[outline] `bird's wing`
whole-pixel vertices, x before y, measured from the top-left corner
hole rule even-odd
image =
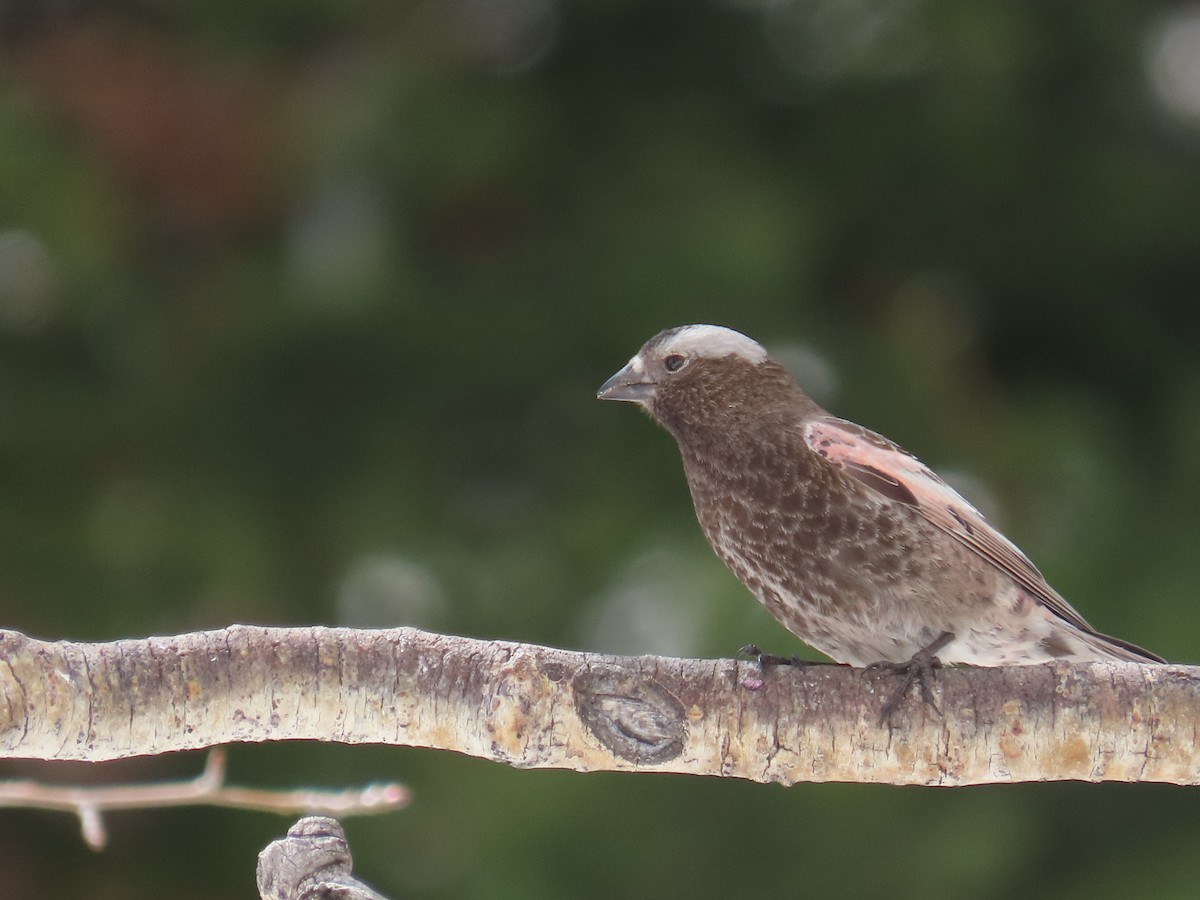
[[[1068,602],[1052,589],[1038,570],[1023,553],[988,522],[974,507],[919,460],[886,438],[848,421],[826,416],[809,421],[804,427],[804,438],[811,449],[868,487],[892,500],[907,503],[928,521],[994,565],[1061,619],[1089,634],[1095,634],[1094,630]]]

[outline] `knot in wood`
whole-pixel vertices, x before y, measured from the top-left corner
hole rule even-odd
[[[580,670],[573,682],[575,706],[580,719],[595,738],[617,757],[636,764],[660,764],[671,760],[682,754],[686,733],[685,710],[682,703],[658,683],[647,681],[643,673],[633,674],[621,669],[588,667]]]

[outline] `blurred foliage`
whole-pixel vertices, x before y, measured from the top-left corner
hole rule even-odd
[[[790,654],[797,643],[762,613],[702,544],[670,439],[631,410],[594,403],[593,390],[660,327],[701,320],[729,324],[775,347],[831,409],[890,435],[962,483],[1096,625],[1179,660],[1197,660],[1200,478],[1200,85],[1200,13],[1109,0],[1075,5],[927,0],[737,0],[705,4],[477,0],[182,4],[8,0],[0,18],[0,623],[41,637],[106,639],[246,622],[396,624],[613,651],[727,655],[750,641]],[[833,785],[780,788],[677,777],[520,772],[443,753],[295,745],[234,748],[233,777],[268,784],[408,779],[416,800],[403,814],[347,823],[362,877],[399,898],[673,896],[1053,897],[1193,896],[1200,802],[1191,791],[1151,786],[1032,785],[941,792]],[[114,817],[111,849],[92,856],[64,817],[8,810],[0,819],[0,865],[11,897],[251,897],[255,853],[289,823],[266,815],[186,810]],[[185,758],[89,768],[10,766],[9,771],[59,779],[148,778],[200,764]]]

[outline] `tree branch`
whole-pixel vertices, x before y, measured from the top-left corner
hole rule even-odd
[[[1200,783],[1200,668],[1127,664],[1057,665],[988,669],[948,669],[937,672],[933,684],[940,715],[914,698],[884,727],[878,723],[880,706],[895,686],[894,678],[837,665],[773,666],[760,676],[757,664],[734,661],[618,657],[434,634],[413,629],[371,630],[235,626],[219,631],[96,644],[38,641],[13,632],[0,632],[0,758],[103,760],[242,742],[303,739],[353,743],[383,743],[453,750],[521,767],[674,772],[738,777],[765,782],[836,781],[948,785],[1064,779]]]
[[[257,870],[257,887],[263,900],[388,900],[353,876],[351,855],[342,826],[336,819],[322,816],[310,816],[301,819],[290,828],[285,838],[273,842],[259,854]]]
[[[361,788],[336,791],[309,788],[290,790],[241,788],[226,784],[226,754],[223,745],[211,749],[201,774],[191,779],[148,784],[65,786],[27,780],[0,781],[0,807],[33,808],[71,812],[79,819],[85,842],[94,850],[102,850],[108,841],[103,815],[108,811],[203,805],[282,813],[338,813],[345,816],[388,812],[407,805],[410,793],[403,786],[395,783],[374,784]]]

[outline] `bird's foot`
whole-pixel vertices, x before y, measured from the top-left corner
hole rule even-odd
[[[749,644],[740,648],[735,657],[740,660],[746,660],[756,665],[757,671],[741,679],[741,685],[752,692],[763,688],[766,669],[772,666],[789,666],[802,667],[807,664],[796,656],[786,657],[764,653],[757,645]]]
[[[954,639],[953,632],[943,632],[930,644],[914,653],[910,659],[904,662],[881,661],[867,665],[866,670],[873,673],[893,673],[901,676],[902,680],[900,685],[884,704],[881,709],[879,721],[880,726],[888,723],[892,716],[903,702],[914,683],[919,684],[923,702],[940,715],[941,713],[933,694],[931,685],[933,671],[941,666],[936,654]]]
[[[799,668],[809,664],[795,655],[788,657],[769,654],[764,652],[756,644],[748,644],[740,648],[735,655],[736,659],[749,661],[757,663],[761,671],[770,666],[787,665]]]

